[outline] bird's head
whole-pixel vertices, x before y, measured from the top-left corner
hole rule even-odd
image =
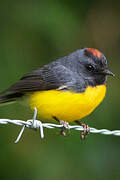
[[[108,75],[114,76],[114,74],[108,69],[106,57],[103,54],[103,53],[96,49],[90,48],[85,48],[77,51],[77,57],[76,55],[77,61],[77,71],[88,83],[88,85],[92,85],[92,86],[104,84],[106,82],[107,76]]]

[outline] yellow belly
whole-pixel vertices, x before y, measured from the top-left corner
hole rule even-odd
[[[72,122],[73,121],[78,120],[90,114],[100,103],[103,99],[105,95],[106,91],[106,86],[104,85],[98,85],[100,86],[92,87],[88,87],[85,92],[81,93],[70,92],[66,91],[66,92],[55,90],[42,91],[38,91],[33,93],[29,96],[29,103],[32,110],[36,107],[38,111],[38,114],[41,118],[46,119],[52,119],[53,116],[56,116],[58,119],[63,120],[68,122]]]

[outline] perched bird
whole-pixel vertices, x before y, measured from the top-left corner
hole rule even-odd
[[[62,130],[62,134],[65,135],[64,129],[67,127],[66,124],[74,121],[79,122],[80,119],[88,115],[100,104],[104,97],[106,92],[106,85],[107,75],[114,75],[108,68],[106,58],[101,51],[91,48],[85,48],[76,51],[67,56],[52,62],[25,75],[17,82],[0,94],[0,104],[6,103],[19,101],[17,102],[24,102],[28,104],[32,110],[37,109],[38,116],[42,117],[41,118],[50,120],[55,119],[65,126]],[[87,127],[85,124],[80,123],[84,128]],[[83,133],[85,135],[87,131]]]

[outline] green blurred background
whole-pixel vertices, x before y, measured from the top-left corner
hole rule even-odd
[[[119,93],[120,85],[119,79],[120,51],[120,6],[119,1],[111,1],[103,0],[99,1],[95,0],[80,0],[68,1],[64,0],[58,1],[23,0],[19,1],[11,0],[0,1],[0,92],[16,81],[24,74],[51,61],[69,54],[77,49],[84,47],[93,47],[102,50],[107,57],[110,69],[116,74],[116,78],[108,78],[108,89],[106,97],[102,104],[88,117],[84,119],[91,127],[113,129],[120,129],[120,97]],[[41,140],[38,132],[26,129],[22,138],[18,144],[13,143],[21,128],[13,125],[0,125],[0,179],[4,180],[8,179],[17,180],[22,179],[37,180],[41,179],[64,180],[68,179],[99,180],[114,180],[120,180],[120,137],[91,134],[88,137],[85,141],[81,141],[79,132],[72,130],[69,137],[63,137],[59,135],[59,130],[45,130],[45,138]],[[31,118],[32,114],[28,109],[17,104],[0,107],[0,118],[18,119],[25,120]]]

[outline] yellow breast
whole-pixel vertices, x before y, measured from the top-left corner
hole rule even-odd
[[[36,107],[38,111],[38,114],[41,118],[46,119],[52,119],[53,116],[56,116],[58,119],[63,120],[68,122],[72,122],[73,121],[78,120],[90,114],[100,103],[103,99],[105,95],[106,91],[106,86],[104,85],[100,85],[95,87],[90,87],[86,88],[86,91],[82,93],[68,92],[67,90],[66,92],[55,90],[42,91],[38,91],[33,93],[29,96],[29,103],[32,110]]]

